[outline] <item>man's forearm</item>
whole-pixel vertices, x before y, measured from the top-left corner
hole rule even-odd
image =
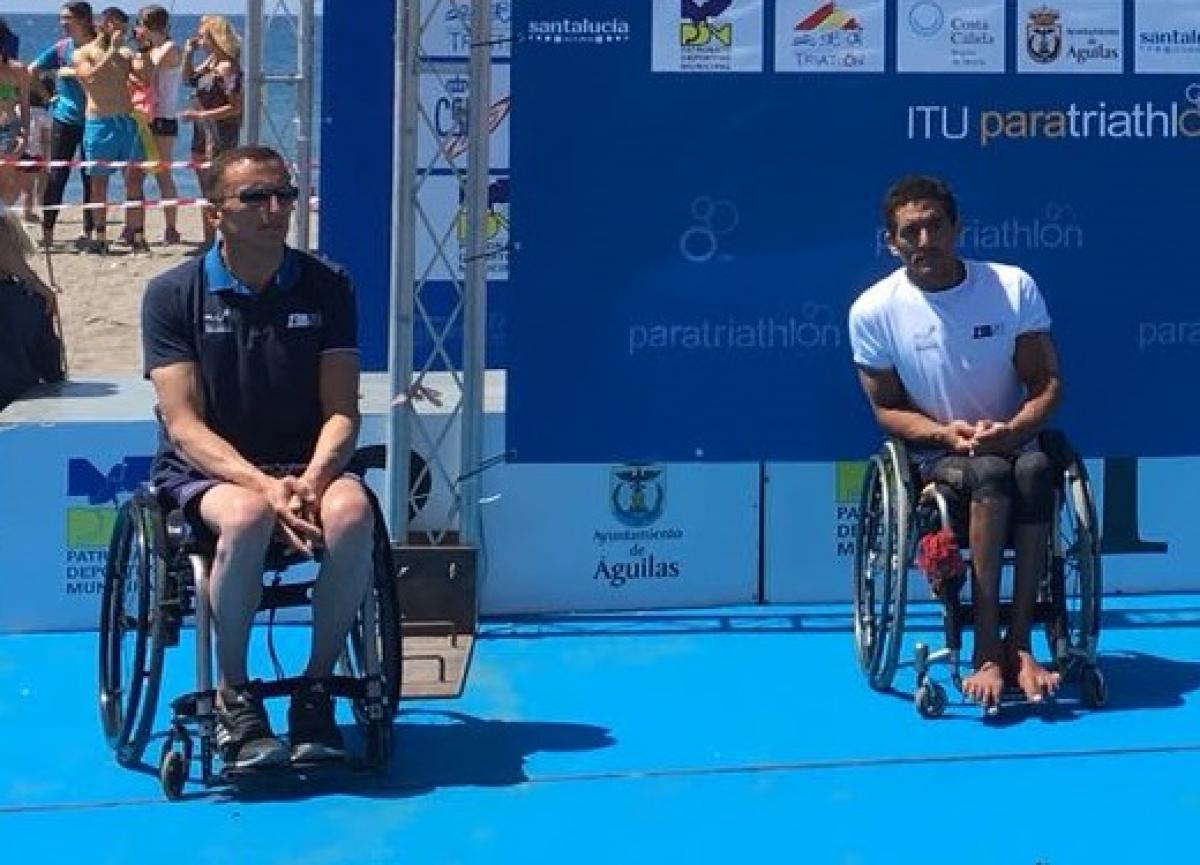
[[[917,411],[910,409],[878,408],[875,413],[877,422],[890,435],[913,445],[925,448],[945,448],[946,444],[943,425]]]
[[[1042,429],[1049,420],[1061,399],[1061,385],[1058,380],[1053,380],[1026,401],[1008,423],[1014,434],[1021,442],[1026,441]]]
[[[189,463],[211,477],[249,489],[261,491],[270,478],[246,459],[229,443],[215,433],[199,420],[178,424],[168,431],[172,441]]]
[[[359,415],[332,414],[323,424],[312,457],[304,474],[320,489],[324,489],[344,471],[353,455],[356,445],[360,424]]]

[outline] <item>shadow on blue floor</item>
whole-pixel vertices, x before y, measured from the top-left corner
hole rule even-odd
[[[530,780],[526,767],[527,758],[543,752],[576,752],[596,750],[612,746],[616,742],[607,728],[582,723],[488,720],[460,712],[417,709],[401,711],[397,740],[400,746],[400,775],[406,784],[430,789],[461,786],[504,786],[524,783]],[[412,723],[419,714],[425,723]]]
[[[220,783],[206,790],[197,783],[189,784],[183,801],[208,798],[248,801],[283,801],[337,794],[383,799],[413,797],[452,787],[500,787],[522,784],[531,780],[525,766],[529,757],[546,752],[580,752],[610,747],[616,742],[607,728],[581,723],[490,720],[453,710],[401,709],[394,730],[394,757],[385,776],[341,764],[303,769],[242,774],[236,783]],[[351,754],[362,752],[357,728],[346,725],[341,730]],[[155,734],[143,760],[156,760],[164,733]],[[128,770],[157,780],[157,768],[145,762]],[[199,768],[192,766],[193,782]]]

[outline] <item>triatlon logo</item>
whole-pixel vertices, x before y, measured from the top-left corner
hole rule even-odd
[[[838,8],[836,3],[830,2],[822,5],[796,24],[794,28],[797,31],[834,30],[861,30],[861,26],[855,17]]]

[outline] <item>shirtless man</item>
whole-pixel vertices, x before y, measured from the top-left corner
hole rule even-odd
[[[142,160],[143,152],[132,115],[133,109],[128,83],[132,68],[133,52],[125,46],[125,33],[129,18],[121,10],[111,7],[102,11],[96,39],[75,53],[74,72],[86,94],[86,118],[84,134],[84,150],[88,160],[123,161]],[[108,178],[115,168],[98,166],[91,169],[89,179],[93,202],[107,204]],[[95,225],[96,240],[90,250],[103,255],[109,250],[106,235],[106,211],[103,206],[96,211]],[[135,193],[126,182],[126,196],[129,200]]]
[[[135,78],[142,75],[142,84],[149,95],[148,106],[144,110],[147,132],[153,136],[156,154],[147,158],[169,163],[172,159],[175,140],[178,134],[178,110],[179,92],[182,80],[182,50],[169,36],[169,12],[161,6],[152,5],[140,8],[133,32],[139,49],[133,64]],[[127,227],[124,236],[134,249],[145,248],[144,210],[132,209],[127,212]],[[150,171],[157,183],[161,198],[170,200],[177,198],[177,188],[170,168],[161,166]],[[180,237],[177,227],[177,206],[165,206],[164,211],[165,230],[162,241],[167,244],[180,243]],[[137,200],[142,199],[145,171],[139,167],[131,167],[127,173],[128,182],[135,191]]]

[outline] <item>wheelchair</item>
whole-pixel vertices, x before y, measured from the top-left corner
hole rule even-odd
[[[178,645],[183,623],[192,618],[196,635],[196,690],[173,699],[170,724],[159,755],[158,771],[162,789],[168,800],[180,799],[198,746],[200,781],[206,786],[235,780],[230,772],[214,773],[215,740],[214,685],[211,619],[207,585],[215,538],[196,531],[153,486],[143,483],[119,509],[109,547],[101,605],[99,637],[99,706],[102,729],[119,765],[129,767],[139,764],[152,736],[167,648]],[[402,673],[400,616],[391,544],[380,506],[364,483],[375,517],[372,584],[352,626],[329,692],[350,700],[364,746],[359,766],[383,773],[390,762],[393,722],[399,705]],[[309,606],[314,580],[282,582],[283,571],[309,559],[273,541],[266,555],[263,574],[275,573],[275,579],[264,585],[259,611],[269,613],[272,626],[277,610]],[[252,683],[261,698],[291,695],[304,679],[284,676],[268,632],[268,644],[277,675],[274,680]],[[361,476],[373,464],[367,447],[358,451],[348,470]]]
[[[853,625],[857,661],[870,687],[883,692],[891,689],[899,664],[909,597],[908,576],[914,568],[919,539],[944,527],[954,530],[951,492],[942,484],[932,483],[919,490],[918,474],[902,442],[889,438],[867,464],[860,496],[853,571]],[[1085,465],[1059,431],[1044,431],[1038,441],[1053,465],[1055,498],[1045,574],[1038,592],[1033,623],[1043,625],[1053,668],[1059,672],[1064,682],[1079,684],[1084,705],[1095,709],[1107,703],[1107,688],[1097,660],[1102,604],[1101,567],[1096,509]],[[973,623],[973,607],[960,596],[971,572],[966,542],[967,573],[944,583],[935,595],[941,603],[945,646],[933,652],[924,642],[914,646],[915,708],[924,719],[940,717],[948,706],[947,690],[930,675],[933,664],[947,663],[954,686],[962,692],[961,654],[963,629]],[[1001,602],[1000,625],[1007,626],[1011,619],[1011,602]],[[1011,548],[1004,551],[1003,567],[1010,570],[1014,559]]]

